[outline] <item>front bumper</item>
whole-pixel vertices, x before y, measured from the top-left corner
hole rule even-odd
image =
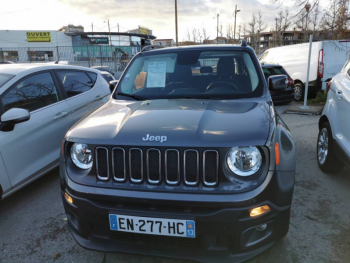
[[[152,198],[143,198],[139,196],[111,196],[105,195],[105,189],[98,190],[95,194],[81,191],[81,185],[74,184],[66,175],[62,181],[62,197],[70,229],[75,239],[82,247],[92,250],[108,252],[123,252],[175,258],[181,258],[209,262],[240,262],[252,258],[272,246],[276,239],[282,238],[288,233],[290,214],[290,203],[282,206],[268,200],[262,201],[257,195],[250,200],[226,203],[181,201],[171,200],[166,201]],[[110,231],[108,214],[114,214],[160,218],[195,220],[196,225],[196,238],[173,237]],[[270,206],[271,211],[257,218],[249,218],[249,210],[255,207],[266,204]],[[260,196],[271,196],[271,200],[275,200],[273,196],[277,191],[271,193],[270,185],[274,186],[278,181],[278,175],[276,171],[270,178],[269,184],[260,192]],[[73,204],[68,203],[64,196],[65,191],[73,198]],[[258,231],[254,228],[263,224],[267,224],[266,230]],[[293,188],[293,183],[290,190],[283,193],[289,195]],[[288,176],[294,177],[294,173]]]

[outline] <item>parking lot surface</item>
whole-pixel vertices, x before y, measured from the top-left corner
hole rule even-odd
[[[316,157],[316,146],[319,116],[310,116],[286,114],[281,113],[289,106],[277,106],[276,108],[290,129],[296,144],[297,156],[296,181],[292,209],[290,228],[288,235],[282,240],[277,242],[273,247],[250,262],[349,262],[350,256],[350,211],[349,207],[350,193],[350,170],[344,169],[340,174],[332,175],[323,173],[318,167]],[[0,202],[0,262],[134,262],[181,262],[177,260],[122,254],[109,254],[85,250],[76,243],[68,230],[66,218],[60,196],[59,175],[57,168],[40,179]]]

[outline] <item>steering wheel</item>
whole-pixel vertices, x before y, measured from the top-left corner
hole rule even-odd
[[[224,87],[233,88],[238,91],[239,91],[239,90],[236,85],[230,82],[224,81],[217,81],[219,82],[212,83],[207,87],[206,92],[215,88],[219,86],[222,87],[223,84],[226,86]]]

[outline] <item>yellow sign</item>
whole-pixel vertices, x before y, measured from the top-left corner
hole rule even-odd
[[[148,35],[149,34],[149,30],[147,28],[139,27],[139,33],[142,34]]]
[[[27,38],[27,42],[51,42],[51,33],[49,32],[36,32],[30,31],[32,32],[26,32]]]

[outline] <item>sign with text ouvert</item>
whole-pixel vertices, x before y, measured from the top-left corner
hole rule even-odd
[[[27,38],[27,42],[51,42],[51,32],[39,32],[29,31],[31,32],[26,32]]]

